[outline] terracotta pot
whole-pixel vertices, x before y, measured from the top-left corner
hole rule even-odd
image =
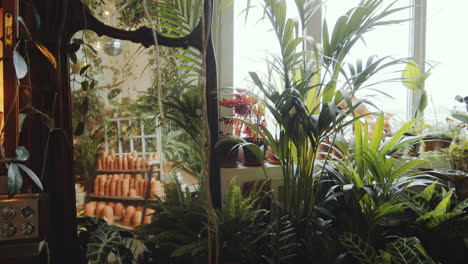
[[[219,148],[215,149],[216,160],[221,168],[235,168],[237,167],[237,163],[239,148],[237,147],[237,143],[231,142],[233,143],[226,143],[222,144]]]
[[[331,146],[331,144],[328,140],[319,144],[317,158],[319,160],[325,160],[326,158],[327,153],[329,153],[330,157],[330,159],[337,160],[335,159],[340,159],[342,158],[342,154],[339,150],[336,145]]]
[[[265,155],[266,160],[271,164],[278,165],[282,164],[281,163],[279,159],[277,158],[276,154],[275,154],[270,146],[268,146]]]
[[[449,147],[451,145],[452,139],[447,137],[443,138],[433,138],[429,137],[424,139],[423,148],[422,152],[423,151],[440,151],[441,149],[445,149]]]

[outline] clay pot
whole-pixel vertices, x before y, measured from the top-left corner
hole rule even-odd
[[[275,154],[270,146],[268,146],[265,155],[266,160],[271,164],[278,165],[282,164],[281,163],[279,159],[277,158],[276,154]]]
[[[237,160],[239,149],[237,146],[237,143],[233,142],[227,142],[216,147],[215,152],[216,159],[219,165],[219,167],[224,168],[236,168],[237,166]]]
[[[428,137],[424,139],[422,147],[422,151],[440,151],[441,149],[445,149],[449,147],[451,145],[452,139],[447,137],[439,138]]]

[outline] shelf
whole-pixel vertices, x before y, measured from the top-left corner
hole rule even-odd
[[[121,174],[138,173],[148,173],[152,171],[150,170],[96,170],[97,173],[108,173]],[[159,172],[159,169],[153,169],[153,172]]]
[[[124,229],[129,230],[133,230],[134,228],[135,227],[123,225],[119,223],[114,222],[112,225],[113,226],[114,226]]]
[[[105,199],[110,200],[127,201],[145,201],[145,198],[140,196],[141,197],[131,197],[115,196],[97,195],[92,194],[88,194],[88,197],[94,199]]]

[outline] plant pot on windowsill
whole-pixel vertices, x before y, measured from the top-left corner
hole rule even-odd
[[[218,163],[220,168],[235,168],[237,167],[237,163],[239,148],[239,144],[240,142],[238,140],[232,139],[227,138],[220,141],[215,145],[215,152],[216,160]]]
[[[427,151],[439,151],[442,149],[446,149],[450,146],[452,142],[452,138],[446,137],[435,137],[429,136],[424,138],[422,146],[422,152]]]
[[[329,159],[336,160],[342,159],[343,155],[343,154],[339,149],[337,145],[335,144],[332,145],[328,138],[326,140],[319,144],[317,156],[318,161],[319,160],[325,160],[327,155],[331,157]]]
[[[263,140],[261,139],[247,138],[242,139],[245,141],[242,145],[243,154],[243,158],[242,165],[249,167],[258,167],[263,165],[264,163],[264,155]]]
[[[268,162],[269,163],[275,165],[280,165],[281,163],[279,159],[277,157],[275,153],[272,149],[271,146],[268,146],[265,154],[265,158]]]

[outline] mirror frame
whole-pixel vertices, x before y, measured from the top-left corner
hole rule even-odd
[[[48,39],[53,39],[51,50],[57,58],[58,67],[51,77],[52,86],[56,94],[56,102],[51,98],[45,99],[50,102],[54,102],[52,110],[56,129],[50,132],[50,149],[46,154],[49,161],[47,166],[47,191],[49,195],[49,228],[48,237],[51,259],[53,263],[81,263],[78,239],[76,229],[77,224],[73,164],[73,137],[69,58],[67,54],[67,48],[74,34],[81,30],[92,30],[100,36],[104,35],[141,44],[147,48],[154,44],[153,32],[150,28],[142,27],[133,31],[127,31],[105,25],[90,13],[88,8],[83,5],[80,0],[48,0],[40,9],[54,18],[47,21],[47,28],[44,34]],[[169,38],[157,33],[159,45],[177,48],[184,48],[193,47],[205,54],[206,64],[206,97],[210,138],[210,148],[213,149],[219,135],[218,122],[217,77],[215,56],[211,33],[211,24],[206,22],[203,28],[201,20],[211,22],[214,0],[206,0],[199,24],[191,34],[180,38]],[[212,201],[215,207],[221,207],[220,170],[214,159],[214,154],[212,150],[210,157],[210,176],[209,181]],[[207,32],[207,41],[202,40],[202,33]],[[32,145],[43,144],[37,142]],[[41,63],[35,67],[41,67]],[[42,167],[40,163],[36,166]]]

